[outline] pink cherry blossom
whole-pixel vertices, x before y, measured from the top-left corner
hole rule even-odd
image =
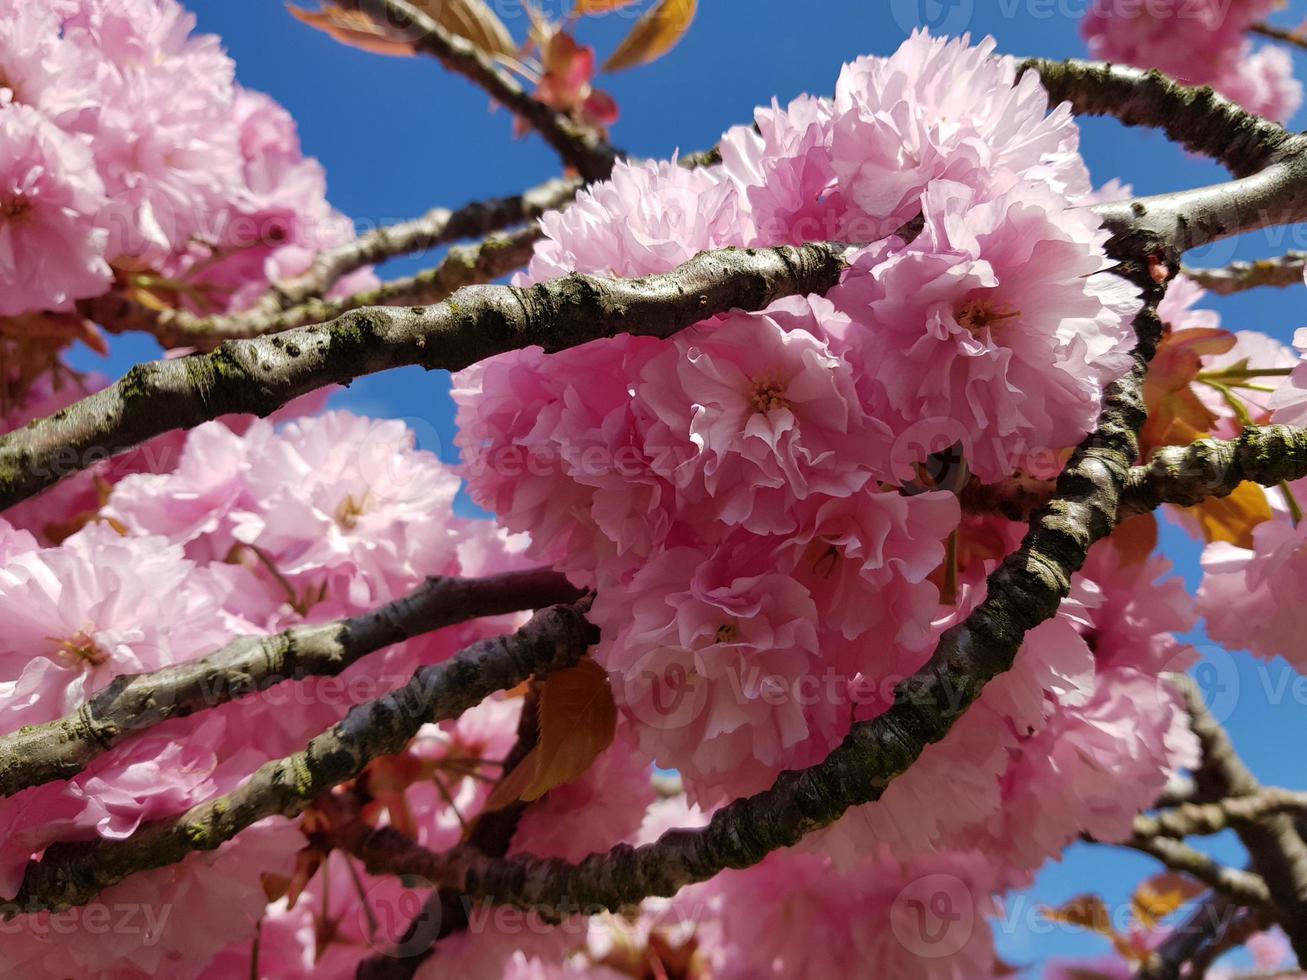
[[[719,167],[685,168],[675,162],[617,163],[611,179],[581,192],[567,211],[547,213],[540,223],[546,235],[527,270],[526,281],[534,282],[554,278],[575,271],[618,276],[636,276],[669,271],[701,251],[742,244],[751,237],[748,214],[740,201],[734,184],[725,178]]]
[[[1306,572],[1307,548],[1302,547],[1307,525],[1294,526],[1286,518],[1262,522],[1253,529],[1253,548],[1248,550],[1227,542],[1210,543],[1202,555],[1203,578],[1198,594],[1198,608],[1211,638],[1233,649],[1246,650],[1264,659],[1282,656],[1298,667],[1303,667],[1302,624],[1299,620],[1296,584]]]
[[[4,708],[5,730],[62,717],[118,674],[151,670],[204,655],[221,644],[227,634],[212,595],[193,585],[194,565],[182,557],[181,549],[157,538],[124,538],[106,524],[89,526],[59,546],[13,555],[0,572],[0,601],[7,627],[0,645],[0,701]]]
[[[1001,480],[1033,457],[1074,444],[1095,424],[1103,386],[1126,370],[1131,319],[1139,304],[1131,286],[1104,272],[1108,264],[1102,250],[1106,237],[1088,211],[1068,209],[1063,201],[1033,184],[984,202],[964,185],[939,180],[922,196],[926,227],[909,247],[880,246],[866,250],[830,299],[854,320],[847,334],[851,358],[864,368],[875,415],[891,423],[905,442],[963,442],[970,468],[985,481]]]
[[[1294,425],[1303,425],[1307,420],[1307,328],[1300,328],[1295,332],[1294,345],[1300,357],[1287,381],[1270,398],[1268,406],[1272,411],[1272,421],[1283,424]]]
[[[830,154],[831,101],[802,95],[783,109],[777,104],[755,110],[755,127],[736,126],[723,135],[721,149],[725,171],[737,183],[751,210],[757,235],[749,244],[768,245],[784,243],[797,244],[814,240],[859,240],[867,235],[845,227],[845,218],[851,209],[837,187]]]
[[[739,795],[766,787],[781,769],[818,761],[841,735],[837,703],[831,698],[797,696],[805,677],[820,677],[815,607],[806,589],[790,577],[766,571],[766,561],[745,569],[736,555],[673,548],[638,572],[627,589],[600,591],[592,616],[604,635],[596,656],[616,676],[613,693],[637,726],[641,746],[661,766],[679,769],[693,798],[711,800],[718,793]]]
[[[4,943],[0,943],[0,971],[12,976],[85,977],[94,980],[147,980],[158,976],[195,977],[229,943],[251,944],[267,901],[261,875],[289,875],[304,839],[291,821],[272,817],[245,830],[240,837],[211,852],[194,853],[178,864],[134,875],[100,893],[94,903],[62,911],[22,915],[7,923]]]
[[[109,285],[110,271],[104,259],[107,232],[100,223],[106,203],[105,188],[85,144],[64,134],[35,110],[22,104],[0,110],[0,315],[15,315],[34,310],[70,310],[75,299],[98,295]]]
[[[940,854],[904,861],[886,855],[868,857],[856,871],[841,873],[819,856],[781,850],[751,869],[724,872],[712,881],[684,891],[675,902],[689,914],[711,908],[713,917],[700,931],[712,957],[714,975],[723,978],[861,976],[924,978],[928,980],[976,980],[1001,974],[985,918],[996,911],[990,870],[983,859],[965,854]]]
[[[969,37],[950,40],[916,32],[890,58],[863,57],[845,66],[836,88],[830,141],[831,163],[843,194],[865,214],[864,225],[878,230],[852,239],[867,242],[892,233],[916,215],[919,196],[938,180],[959,181],[975,189],[977,200],[984,200],[1019,183],[1040,183],[1059,196],[1079,198],[1091,190],[1087,170],[1078,153],[1079,132],[1065,104],[1048,115],[1048,99],[1035,72],[1017,79],[1015,59],[994,56],[996,42],[989,37],[972,47]]]
[[[1093,4],[1080,26],[1094,58],[1161,70],[1186,85],[1208,85],[1251,111],[1281,122],[1289,119],[1302,101],[1302,85],[1292,78],[1292,65],[1288,52],[1269,46],[1256,51],[1244,32],[1279,6],[1275,0],[1250,0],[1234,3],[1217,0],[1162,0],[1147,4]]]
[[[663,474],[677,487],[682,507],[702,507],[717,520],[761,533],[785,533],[795,529],[794,505],[818,496],[846,497],[862,489],[874,476],[888,476],[889,434],[885,426],[866,416],[857,398],[852,368],[827,347],[818,311],[831,321],[830,305],[796,298],[773,305],[768,314],[729,316],[702,329],[684,331],[644,366],[634,395],[656,421],[646,437]]]

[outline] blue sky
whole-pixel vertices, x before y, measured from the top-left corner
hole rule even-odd
[[[296,22],[277,0],[188,0],[202,30],[219,34],[237,63],[240,82],[275,96],[298,119],[305,150],[325,163],[332,203],[366,226],[413,216],[431,208],[520,190],[558,172],[555,157],[538,139],[513,140],[509,116],[489,110],[485,96],[428,59],[389,59],[349,50]],[[804,4],[778,0],[704,0],[695,27],[679,47],[656,64],[603,79],[623,110],[613,139],[635,155],[658,157],[712,146],[726,127],[750,119],[752,107],[775,96],[784,101],[802,92],[830,93],[842,63],[864,53],[890,53],[910,29],[925,20],[949,33],[994,34],[1002,52],[1062,58],[1086,54],[1076,28],[1090,0],[836,0]],[[1307,689],[1285,665],[1256,668],[1249,660],[1206,647],[1202,675],[1240,749],[1264,781],[1307,789],[1300,746],[1307,743]],[[1106,953],[1103,941],[1041,926],[1031,909],[1093,888],[1115,906],[1127,900],[1133,885],[1157,867],[1147,858],[1079,846],[1042,873],[1029,896],[1016,896],[999,931],[1000,949],[1014,965],[1035,964],[1051,956]],[[1126,129],[1109,120],[1084,120],[1084,155],[1098,181],[1118,176],[1143,194],[1220,181],[1224,171],[1173,147],[1155,133]],[[418,431],[423,445],[453,459],[448,377],[408,369],[359,381],[336,402],[357,412],[404,418]],[[1262,291],[1210,302],[1231,329],[1255,328],[1287,341],[1305,321],[1302,289]],[[1195,265],[1307,249],[1307,227],[1262,232],[1191,257]],[[114,375],[158,353],[150,340],[117,337],[111,361],[80,355],[77,363]],[[1166,530],[1162,541],[1182,573],[1196,586],[1198,549],[1180,531]],[[630,21],[614,15],[589,21],[582,35],[604,55],[628,27]],[[1307,17],[1307,0],[1292,0],[1275,21],[1292,26]],[[499,0],[513,34],[525,34],[520,2]],[[394,262],[384,273],[405,274],[431,261]],[[1217,855],[1239,861],[1237,845],[1217,839]],[[1307,55],[1296,55],[1298,76],[1307,78]],[[543,0],[539,6],[555,12],[565,0]]]

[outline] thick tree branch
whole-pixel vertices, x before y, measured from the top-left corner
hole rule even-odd
[[[577,123],[569,116],[535,99],[514,79],[501,70],[490,57],[470,42],[447,32],[430,16],[404,0],[332,0],[344,9],[362,9],[374,17],[379,15],[385,26],[412,40],[417,50],[437,58],[447,70],[461,75],[484,90],[491,98],[521,118],[541,135],[563,160],[588,182],[607,179],[619,154],[598,133]]]
[[[1307,220],[1307,137],[1295,135],[1281,145],[1273,163],[1253,175],[1225,183],[1125,201],[1100,204],[1093,207],[1122,249],[1135,255],[1159,255],[1169,259],[1191,249],[1262,228],[1294,224]]]
[[[79,304],[84,314],[114,333],[137,331],[154,335],[164,347],[194,347],[207,351],[225,340],[253,338],[332,320],[350,311],[370,306],[431,304],[442,301],[464,286],[485,284],[527,265],[543,232],[537,224],[511,233],[491,235],[475,244],[453,246],[436,266],[409,277],[387,281],[375,288],[340,298],[312,298],[283,310],[278,306],[261,313],[258,309],[225,316],[200,317],[182,310],[156,310],[115,291]]]
[[[1079,115],[1112,116],[1128,126],[1144,126],[1162,130],[1171,141],[1223,163],[1237,178],[1253,174],[1287,154],[1296,143],[1296,138],[1281,126],[1244,109],[1215,93],[1210,87],[1193,88],[1182,85],[1155,70],[1148,71],[1121,65],[1076,60],[1058,61],[1034,58],[1023,61],[1017,71],[1037,70],[1053,104],[1067,101]]]
[[[1283,425],[1247,426],[1236,440],[1200,439],[1187,446],[1164,447],[1156,451],[1148,463],[1131,468],[1123,490],[1119,514],[1120,520],[1152,511],[1164,504],[1190,506],[1211,498],[1227,496],[1245,481],[1271,486],[1307,477],[1307,429]],[[1024,521],[1049,499],[1054,489],[1053,481],[1016,479],[997,484],[968,483],[960,495],[964,509],[979,513],[995,513],[1013,520]]]
[[[412,637],[472,619],[538,608],[577,599],[580,593],[562,576],[547,569],[505,573],[482,579],[434,577],[409,595],[365,614],[318,626],[300,626],[273,636],[244,636],[208,656],[146,674],[120,675],[71,715],[60,720],[24,728],[0,739],[0,797],[56,779],[70,779],[94,759],[129,737],[174,717],[183,717],[285,682],[338,674],[368,654]]]
[[[1237,261],[1220,268],[1183,268],[1183,274],[1207,290],[1219,295],[1229,295],[1259,287],[1285,288],[1304,285],[1304,273],[1307,268],[1307,252],[1292,251],[1278,258],[1249,261]]]
[[[312,740],[303,752],[262,765],[239,789],[196,806],[180,817],[144,824],[129,838],[56,843],[47,848],[40,860],[29,863],[19,894],[0,908],[6,917],[45,909],[56,910],[86,903],[100,891],[136,872],[174,864],[191,852],[213,850],[259,820],[276,815],[292,816],[333,787],[358,776],[372,759],[401,752],[423,724],[455,717],[493,693],[576,664],[597,637],[597,631],[583,618],[589,602],[552,606],[540,612],[514,635],[485,640],[466,648],[449,661],[419,669],[406,685],[375,701],[353,708],[340,723]]]
[[[690,325],[733,309],[760,310],[784,295],[827,292],[841,276],[851,247],[830,242],[762,249],[725,249],[698,255],[670,273],[630,280],[575,274],[527,288],[475,285],[434,306],[365,308],[346,313],[334,321],[252,339],[227,341],[211,353],[137,365],[115,384],[59,412],[0,438],[0,508],[11,506],[68,476],[155,436],[232,413],[269,414],[296,397],[316,389],[407,364],[454,371],[495,354],[536,344],[552,352],[623,332],[664,338]]]

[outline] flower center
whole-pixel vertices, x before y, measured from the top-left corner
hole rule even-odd
[[[737,642],[740,636],[740,630],[736,624],[721,624],[716,631],[716,643],[721,644],[727,644]]]
[[[786,387],[776,374],[771,374],[752,379],[749,397],[749,403],[754,412],[764,414],[779,408],[788,408],[790,403],[786,397]]]
[[[997,323],[1020,316],[1020,312],[1006,305],[993,300],[978,298],[972,298],[956,310],[956,320],[959,325],[974,334]]]
[[[370,502],[370,492],[366,491],[361,498],[355,498],[352,493],[346,495],[337,509],[335,517],[339,526],[345,530],[350,531],[356,529],[360,517],[368,511]]]
[[[0,197],[0,223],[10,223],[18,225],[25,224],[30,217],[32,210],[31,204],[24,196],[19,195],[12,197]]]
[[[840,563],[842,556],[838,548],[824,539],[819,538],[812,541],[807,548],[805,559],[808,563],[812,574],[819,578],[829,578],[834,574]]]
[[[109,655],[100,647],[90,632],[84,629],[66,638],[49,637],[56,641],[58,654],[73,666],[98,666],[108,662]]]

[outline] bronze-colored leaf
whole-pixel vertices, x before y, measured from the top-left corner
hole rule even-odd
[[[317,12],[289,5],[288,11],[300,21],[326,33],[343,44],[376,54],[391,56],[410,56],[414,54],[414,47],[411,41],[392,36],[363,12],[349,11],[328,7]]]
[[[506,26],[484,0],[415,0],[414,5],[425,12],[447,31],[472,43],[490,55],[511,57],[516,55],[518,48]]]
[[[482,815],[502,809],[522,799],[524,794],[532,787],[539,770],[539,747],[537,743],[521,760],[515,767],[498,781],[482,808]]]
[[[1109,539],[1118,551],[1122,565],[1132,565],[1143,564],[1157,547],[1159,532],[1156,514],[1148,513],[1131,518],[1118,525],[1112,533]]]
[[[1132,899],[1132,908],[1136,921],[1146,929],[1153,929],[1163,920],[1206,891],[1203,885],[1188,877],[1174,872],[1166,872],[1154,876],[1141,883],[1136,890]]]
[[[500,781],[484,807],[485,812],[500,809],[518,800],[535,801],[555,787],[579,778],[612,742],[616,724],[616,709],[606,671],[588,657],[575,667],[552,675],[543,683],[539,703],[539,742],[516,767]]]
[[[1141,454],[1146,460],[1155,448],[1166,445],[1187,445],[1209,433],[1217,420],[1191,388],[1202,368],[1202,358],[1227,352],[1235,343],[1234,334],[1215,328],[1192,328],[1168,333],[1164,338],[1151,365],[1143,389],[1149,416],[1141,434]]]
[[[1086,894],[1074,898],[1056,909],[1050,908],[1042,909],[1044,916],[1052,921],[1077,926],[1110,939],[1117,952],[1132,963],[1140,962],[1147,952],[1136,947],[1130,936],[1118,932],[1112,922],[1110,910],[1104,901],[1096,895]]]
[[[606,670],[588,657],[573,668],[550,676],[544,683],[540,699],[539,766],[535,783],[522,795],[525,800],[535,800],[554,787],[578,778],[613,741],[616,723],[616,709]]]
[[[1111,923],[1110,913],[1106,904],[1100,897],[1090,894],[1084,894],[1073,898],[1057,908],[1046,908],[1042,910],[1045,917],[1052,921],[1072,925],[1107,936],[1113,936],[1115,931]]]
[[[575,7],[575,12],[580,15],[589,15],[605,13],[629,6],[637,0],[576,0]]]
[[[669,52],[688,31],[697,12],[697,0],[662,0],[642,17],[604,65],[604,71],[617,71],[652,62]]]
[[[1189,514],[1196,520],[1208,542],[1222,541],[1229,542],[1241,548],[1249,549],[1253,548],[1253,528],[1274,517],[1265,489],[1259,485],[1251,482],[1243,482],[1230,494],[1224,497],[1208,499],[1197,505],[1187,508]]]

